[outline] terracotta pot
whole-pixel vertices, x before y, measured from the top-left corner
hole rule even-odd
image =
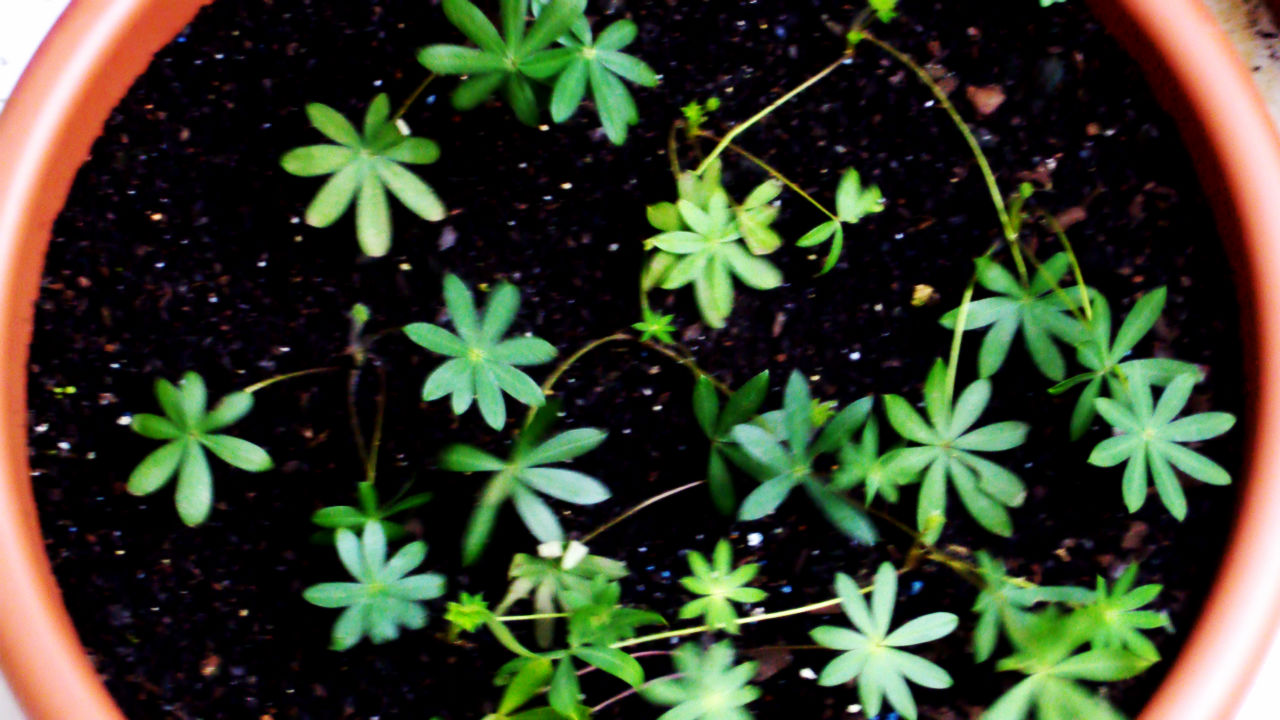
[[[109,114],[157,50],[170,41],[208,0],[75,0],[37,54],[0,119],[0,355],[6,359],[0,393],[0,559],[0,667],[32,720],[101,720],[122,718],[85,653],[64,607],[44,549],[29,477],[25,397],[28,348],[43,259],[54,218],[62,207],[75,174]],[[1253,403],[1246,422],[1250,438],[1241,508],[1231,545],[1205,611],[1171,673],[1142,716],[1142,720],[1227,719],[1232,716],[1275,629],[1280,611],[1280,360],[1280,179],[1280,142],[1244,67],[1199,0],[1094,0],[1095,10],[1142,62],[1152,82],[1179,121],[1215,207],[1238,274]]]

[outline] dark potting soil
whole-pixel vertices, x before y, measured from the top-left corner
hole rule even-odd
[[[321,100],[356,118],[377,91],[402,101],[425,76],[413,53],[426,43],[458,40],[435,1],[219,0],[160,55],[110,119],[56,226],[39,303],[30,377],[32,466],[50,556],[82,639],[122,708],[133,718],[481,717],[499,694],[488,680],[506,657],[486,636],[463,648],[439,639],[444,599],[431,603],[435,623],[390,645],[325,650],[335,612],[306,605],[301,589],[344,576],[331,548],[308,542],[315,508],[348,503],[361,472],[346,414],[344,373],[289,381],[258,393],[258,407],[234,432],[269,447],[279,469],[259,476],[215,466],[217,504],[208,524],[192,531],[178,523],[170,488],[143,500],[124,493],[130,468],[155,445],[125,428],[129,412],[153,412],[152,380],[198,369],[217,395],[283,372],[344,362],[348,308],[360,301],[374,309],[373,330],[441,317],[440,276],[452,270],[474,284],[510,279],[524,291],[517,331],[533,330],[567,352],[634,321],[646,204],[675,196],[665,152],[667,131],[684,103],[717,95],[724,103],[707,128],[718,133],[838,57],[844,27],[861,4],[809,0],[593,2],[605,21],[630,16],[641,28],[633,50],[664,76],[660,88],[636,92],[643,119],[623,148],[611,147],[585,111],[565,126],[524,128],[498,105],[459,115],[447,105],[452,80],[437,81],[405,117],[415,131],[442,144],[441,162],[421,170],[453,210],[438,226],[396,210],[394,252],[384,260],[359,260],[349,217],[327,231],[307,228],[299,217],[319,183],[287,176],[276,163],[285,149],[322,140],[306,123],[303,104]],[[986,3],[905,2],[906,17],[881,32],[934,70],[973,125],[1006,189],[1027,178],[1043,189],[1036,201],[1067,218],[1088,280],[1127,308],[1142,291],[1169,286],[1166,315],[1139,353],[1169,354],[1212,367],[1193,405],[1241,412],[1243,376],[1233,281],[1206,204],[1171,120],[1153,101],[1137,69],[1078,2],[1041,10],[1033,0]],[[826,199],[847,165],[882,187],[890,207],[854,228],[838,269],[815,279],[820,259],[789,245],[775,256],[789,283],[773,293],[741,292],[728,329],[684,333],[700,364],[735,386],[764,368],[772,371],[771,408],[788,371],[802,369],[821,397],[851,401],[871,392],[917,395],[929,364],[947,348],[939,312],[957,304],[975,256],[997,238],[997,224],[978,172],[960,137],[913,77],[868,46],[857,59],[743,136],[741,142]],[[1154,498],[1134,517],[1123,512],[1119,471],[1091,468],[1084,461],[1103,429],[1076,445],[1064,442],[1073,397],[1051,398],[1018,342],[986,418],[1031,420],[1029,443],[998,458],[1022,474],[1031,491],[1010,541],[991,537],[956,509],[943,541],[960,553],[984,547],[1036,581],[1085,584],[1141,560],[1142,582],[1159,582],[1177,633],[1154,637],[1167,659],[1138,680],[1110,687],[1110,698],[1130,713],[1141,708],[1176,654],[1218,566],[1235,499],[1233,490],[1190,485],[1190,518],[1176,523]],[[683,601],[684,552],[732,537],[737,557],[760,561],[770,611],[828,598],[837,570],[865,579],[883,558],[901,562],[905,542],[890,530],[877,548],[855,546],[831,530],[801,498],[761,523],[731,523],[717,516],[700,488],[641,513],[598,538],[592,551],[628,561],[625,599],[672,615]],[[691,415],[688,372],[643,348],[616,346],[588,356],[562,382],[567,426],[603,426],[611,440],[577,464],[610,484],[616,497],[600,507],[564,513],[566,528],[582,534],[643,498],[701,477],[707,447]],[[455,420],[444,402],[420,404],[419,385],[438,360],[396,335],[376,345],[392,388],[380,485],[388,495],[408,482],[437,494],[409,525],[432,546],[426,566],[450,576],[450,598],[463,589],[499,599],[510,553],[532,551],[530,537],[508,513],[482,564],[461,570],[457,543],[480,479],[436,471],[433,456],[448,441],[502,448],[473,412]],[[962,630],[925,650],[957,678],[953,691],[916,690],[924,718],[971,719],[1016,678],[974,665],[967,652],[974,590],[945,569],[927,566],[904,577],[901,600],[908,615],[943,609],[962,615]],[[857,718],[852,687],[817,689],[810,678],[832,655],[826,651],[771,652],[758,718]],[[808,644],[807,629],[830,618],[805,617],[746,628],[738,647]],[[791,194],[778,227],[792,240],[821,219]],[[654,294],[687,327],[698,319],[688,292]],[[1007,97],[989,116],[977,119],[968,88],[997,88]],[[726,181],[739,196],[761,179],[756,170],[730,157]],[[1205,450],[1238,471],[1241,429]],[[631,697],[602,715],[651,718],[661,711]],[[933,286],[941,300],[919,308],[909,302],[916,285]],[[585,686],[596,703],[623,689],[597,678]],[[977,334],[969,336],[962,375],[972,375]],[[911,521],[915,491],[894,511]],[[1056,247],[1033,231],[1042,259]]]

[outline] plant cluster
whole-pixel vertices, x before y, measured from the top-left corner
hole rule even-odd
[[[1167,293],[1158,287],[1138,298],[1113,334],[1110,301],[1086,282],[1074,249],[1025,184],[1006,197],[970,129],[925,68],[870,31],[898,17],[896,0],[872,0],[848,30],[848,48],[835,62],[719,138],[705,131],[718,100],[690,102],[669,136],[695,146],[699,167],[683,170],[676,150],[670,155],[678,199],[646,208],[653,228],[640,278],[638,335],[622,332],[591,342],[556,365],[540,384],[523,369],[549,364],[560,354],[554,344],[532,335],[510,335],[520,311],[520,290],[497,282],[479,309],[473,289],[451,272],[442,279],[443,311],[452,329],[421,321],[369,334],[370,308],[353,307],[345,364],[279,375],[227,396],[209,412],[204,381],[194,373],[154,387],[165,416],[136,414],[132,430],[166,443],[143,459],[128,481],[129,492],[149,495],[177,475],[178,516],[190,526],[206,521],[213,501],[207,450],[241,470],[270,470],[272,459],[259,446],[218,432],[247,415],[255,392],[290,378],[347,370],[351,423],[364,470],[351,505],[323,506],[312,518],[353,581],[315,583],[302,596],[315,606],[343,610],[330,631],[333,650],[387,641],[428,624],[427,602],[444,597],[448,580],[438,573],[412,574],[426,560],[427,544],[415,538],[391,553],[390,544],[412,535],[403,518],[433,497],[407,485],[385,502],[375,489],[388,371],[375,345],[402,336],[446,360],[428,373],[420,396],[424,405],[448,396],[458,424],[473,403],[490,431],[508,428],[507,396],[528,408],[505,452],[455,442],[441,449],[436,468],[476,487],[476,500],[459,547],[464,566],[480,560],[509,501],[537,550],[512,554],[503,599],[493,609],[480,593],[462,592],[445,604],[446,642],[484,631],[512,657],[494,673],[500,696],[487,706],[487,720],[583,720],[626,698],[642,697],[662,710],[658,720],[750,720],[758,663],[738,661],[743,626],[788,617],[809,619],[810,650],[828,658],[816,683],[853,689],[867,718],[888,707],[907,720],[920,715],[915,693],[953,685],[931,643],[955,632],[963,619],[946,611],[901,618],[899,576],[933,562],[974,583],[973,662],[984,665],[1004,649],[993,670],[1023,676],[988,706],[982,720],[1118,718],[1119,714],[1088,685],[1129,679],[1161,659],[1149,632],[1170,627],[1155,584],[1138,585],[1138,565],[1092,588],[1038,585],[1008,574],[1002,562],[979,550],[973,562],[939,542],[956,518],[948,511],[953,494],[975,526],[1008,538],[1028,491],[1020,475],[993,458],[1028,442],[1030,423],[985,417],[1018,334],[1049,395],[1080,389],[1063,444],[1097,433],[1098,417],[1111,430],[1086,457],[1095,467],[1123,466],[1120,496],[1130,513],[1143,508],[1151,484],[1168,512],[1181,521],[1188,512],[1182,475],[1217,486],[1231,481],[1226,471],[1192,446],[1229,431],[1235,418],[1223,412],[1186,413],[1202,370],[1176,358],[1131,357],[1161,316]],[[650,293],[692,286],[698,316],[711,329],[729,324],[739,285],[768,291],[784,281],[768,256],[787,247],[830,246],[819,274],[836,269],[850,227],[885,209],[883,193],[855,169],[843,169],[830,210],[782,173],[735,143],[740,134],[869,47],[880,51],[920,79],[968,142],[991,195],[1004,238],[976,261],[971,281],[958,306],[939,318],[952,343],[922,381],[920,404],[896,393],[845,400],[818,398],[799,368],[786,375],[779,405],[765,411],[772,376],[765,370],[733,390],[703,368],[676,341],[678,313],[655,310]],[[500,0],[497,26],[468,0],[444,0],[444,16],[476,46],[437,44],[422,49],[419,60],[435,73],[465,76],[452,95],[455,108],[466,111],[499,92],[522,122],[537,123],[544,103],[557,123],[570,119],[589,92],[608,138],[620,144],[639,114],[623,80],[650,87],[658,78],[643,62],[621,51],[637,37],[634,23],[621,19],[594,35],[582,0]],[[687,551],[688,575],[662,586],[684,603],[671,621],[630,598],[627,564],[592,552],[594,538],[651,505],[704,483],[717,510],[744,522],[767,517],[799,494],[855,545],[880,544],[887,529],[907,537],[900,564],[834,573],[832,598],[766,613],[763,564],[736,556],[731,538],[720,538],[709,555]],[[606,443],[607,430],[583,426],[550,433],[561,412],[555,381],[585,354],[615,342],[636,344],[693,372],[692,414],[707,442],[705,473],[697,481],[662,492],[586,534],[563,524],[559,507],[605,504],[613,494],[600,478],[565,466]],[[281,163],[298,175],[331,175],[306,213],[309,224],[330,225],[354,202],[359,245],[371,257],[389,251],[388,190],[424,219],[440,220],[445,210],[431,189],[400,165],[435,161],[436,145],[408,134],[381,94],[368,108],[362,132],[326,105],[307,106],[313,125],[337,144],[293,149]],[[782,195],[790,190],[826,217],[792,244],[775,229]],[[725,188],[722,155],[733,152],[768,175],[741,197]],[[365,434],[356,395],[362,378],[374,371],[381,386],[372,433]],[[622,683],[621,694],[589,706],[579,678],[597,670]],[[1039,263],[1023,238],[1043,226],[1063,247]],[[971,330],[983,331],[973,380],[962,383],[963,339]],[[820,624],[813,613],[839,607],[848,624]],[[902,502],[914,504],[915,525],[898,519]],[[668,650],[635,651],[638,646],[681,639]],[[500,441],[486,434],[476,444],[495,447]],[[526,602],[531,614],[507,614]],[[671,672],[651,678],[659,662]]]

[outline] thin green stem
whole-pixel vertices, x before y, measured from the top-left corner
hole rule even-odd
[[[378,368],[379,380],[379,390],[376,400],[376,412],[374,426],[368,449],[369,454],[366,469],[366,480],[371,483],[375,481],[378,464],[378,458],[383,432],[386,410],[388,385],[386,369],[379,364]]]
[[[544,395],[550,395],[556,383],[565,372],[584,356],[596,349],[609,344],[633,339],[631,335],[619,332],[589,342],[567,357],[557,365],[544,381],[541,387]],[[536,413],[537,408],[531,407],[526,414],[524,426],[527,427]]]
[[[341,367],[324,367],[322,368],[315,368],[288,373],[272,377],[246,387],[243,391],[251,394],[282,381],[310,375],[339,371]]]
[[[954,399],[955,388],[961,345],[974,292],[977,278],[975,273],[967,285],[957,314],[946,372],[946,407],[952,407]]]
[[[1022,257],[1019,238],[991,166],[976,137],[943,90],[924,68],[907,55],[888,43],[864,31],[861,38],[878,47],[912,71],[930,91],[963,136],[973,154],[982,174],[998,216],[1006,241],[1010,246],[1018,272],[1024,285],[1030,284],[1028,274]]]
[[[412,105],[422,94],[437,76],[434,72],[427,76],[397,110],[391,118],[392,122],[398,120],[404,116]]]
[[[791,609],[749,616],[738,620],[739,625],[755,623],[808,613],[836,606],[840,603],[839,597],[822,601]],[[617,648],[622,648],[655,641],[697,634],[711,630],[711,626],[702,625],[695,627],[675,630],[652,634],[615,643],[610,647]],[[862,594],[866,594],[872,590],[870,585],[861,589]]]
[[[639,686],[634,688],[630,688],[610,698],[591,708],[589,712],[593,715],[612,704],[627,698],[638,693],[643,688],[660,681],[683,677],[682,673],[675,673],[664,676],[651,679]]]
[[[368,475],[369,462],[370,459],[359,416],[357,395],[360,373],[359,369],[352,369],[349,374],[347,403],[350,427],[352,431],[362,466]]]
[[[1091,325],[1093,317],[1091,302],[1087,290],[1078,258],[1064,229],[1055,217],[1049,213],[1042,211],[1037,214],[1055,235],[1067,253],[1081,297],[1081,305],[1086,319]]]
[[[501,623],[562,618],[567,617],[568,613],[536,613],[538,614],[496,616],[493,618]]]
[[[762,169],[815,207],[832,220],[839,221],[839,217],[782,173],[761,158],[733,143],[729,143],[727,147]],[[713,141],[721,140],[717,136],[700,130],[698,135]]]
[[[667,149],[670,168],[674,178],[678,181],[682,172],[679,159],[678,130],[685,125],[685,120],[676,120],[672,125],[669,131],[667,143]]]
[[[806,90],[833,72],[852,58],[854,54],[853,48],[849,48],[834,62],[822,69],[816,74],[786,93],[757,113],[741,123],[736,125],[729,130],[712,151],[697,167],[695,174],[701,175],[707,168],[730,144],[739,135],[766,117],[781,106]]]
[[[599,535],[646,508],[656,503],[685,491],[703,484],[705,480],[698,480],[666,491],[652,497],[636,505],[600,526],[583,537],[581,541],[585,545]]]

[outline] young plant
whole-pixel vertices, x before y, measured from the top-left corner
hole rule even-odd
[[[1161,656],[1155,645],[1140,631],[1158,628],[1172,629],[1167,613],[1140,609],[1155,601],[1162,589],[1161,585],[1149,584],[1133,588],[1139,566],[1132,563],[1109,590],[1104,578],[1098,577],[1095,594],[1087,605],[1080,609],[1092,649],[1124,649],[1145,660],[1153,662],[1160,660]]]
[[[1186,496],[1173,467],[1200,481],[1215,485],[1230,484],[1230,474],[1219,465],[1203,455],[1181,444],[1202,441],[1224,434],[1235,424],[1235,417],[1225,412],[1206,412],[1175,419],[1185,408],[1198,377],[1188,374],[1177,378],[1163,391],[1158,404],[1154,404],[1148,377],[1142,373],[1130,374],[1125,404],[1106,398],[1099,398],[1095,403],[1098,411],[1119,434],[1102,441],[1092,451],[1088,462],[1099,467],[1112,467],[1126,462],[1123,480],[1123,496],[1128,512],[1135,512],[1145,504],[1150,474],[1161,501],[1175,518],[1182,521],[1187,515]]]
[[[542,543],[565,541],[564,533],[554,511],[539,494],[574,504],[589,505],[602,502],[611,496],[609,489],[598,480],[580,472],[546,466],[573,459],[598,447],[608,435],[603,431],[593,428],[580,428],[563,432],[539,443],[540,438],[555,417],[554,405],[539,412],[530,425],[518,437],[505,461],[473,446],[458,444],[449,446],[442,452],[440,464],[443,469],[458,472],[493,472],[481,494],[463,539],[463,562],[468,565],[477,560],[488,541],[499,509],[509,498],[526,527]]]
[[[435,163],[440,153],[438,145],[429,139],[412,137],[391,118],[387,94],[379,94],[368,106],[361,133],[343,116],[331,107],[318,103],[307,104],[306,111],[312,126],[337,144],[312,145],[293,149],[281,156],[280,165],[291,174],[304,177],[332,175],[316,194],[305,213],[306,224],[320,228],[331,226],[355,203],[357,239],[362,251],[370,257],[381,257],[389,251],[392,238],[391,213],[387,198],[388,191],[415,214],[435,223],[446,217],[445,207],[434,190],[403,165]]]
[[[638,30],[631,20],[618,20],[607,27],[596,39],[588,26],[579,27],[577,32],[560,40],[574,52],[556,79],[550,102],[551,116],[556,123],[563,123],[575,115],[589,85],[598,116],[608,138],[616,145],[624,145],[629,126],[638,122],[639,114],[634,100],[624,84],[623,79],[644,87],[655,87],[658,83],[658,75],[643,61],[620,50],[634,41]]]
[[[654,311],[646,304],[642,309],[642,320],[633,324],[632,328],[641,332],[640,342],[647,342],[655,339],[661,343],[670,345],[675,343],[674,333],[677,328],[673,325],[674,315],[668,314],[661,314]]]
[[[196,526],[208,519],[213,499],[213,479],[205,448],[232,466],[251,472],[264,472],[274,466],[269,454],[257,445],[239,438],[217,432],[237,422],[249,413],[253,405],[253,396],[247,392],[234,392],[221,399],[211,411],[207,411],[207,389],[200,375],[189,371],[184,374],[177,386],[163,378],[155,380],[154,392],[165,416],[143,413],[134,415],[130,424],[133,431],[147,438],[168,441],[146,456],[132,471],[127,484],[127,492],[140,497],[159,491],[177,474],[175,501],[179,517],[188,526]]]
[[[475,402],[487,424],[496,430],[503,428],[507,417],[503,391],[525,405],[540,407],[545,404],[545,396],[538,384],[517,367],[547,363],[557,355],[556,348],[546,341],[532,336],[503,339],[514,320],[520,304],[520,293],[514,285],[503,283],[492,293],[482,314],[478,314],[472,292],[456,275],[446,274],[443,284],[444,301],[457,334],[433,324],[423,322],[408,324],[402,329],[412,341],[435,353],[452,357],[429,375],[422,388],[422,400],[429,402],[450,394],[453,412],[460,416]]]
[[[900,395],[885,395],[884,402],[886,417],[901,436],[921,445],[902,450],[898,461],[924,474],[917,509],[917,526],[922,531],[939,532],[946,517],[948,479],[955,488],[968,513],[990,532],[1007,538],[1012,534],[1012,521],[1006,508],[1019,506],[1025,501],[1026,487],[1015,473],[977,454],[1013,449],[1025,441],[1030,426],[1022,422],[1006,421],[971,429],[984,412],[991,398],[991,381],[983,379],[971,383],[953,404],[946,390],[947,365],[938,359],[926,379],[924,393],[927,421]]]
[[[393,541],[403,537],[406,533],[404,527],[390,518],[398,514],[422,506],[433,498],[430,492],[417,493],[406,496],[408,485],[397,495],[384,504],[380,502],[375,486],[370,480],[358,483],[357,490],[358,506],[342,505],[325,507],[318,510],[311,516],[312,523],[322,528],[333,530],[344,528],[353,529],[363,528],[367,522],[377,522],[381,525],[388,540]]]
[[[917,707],[907,681],[932,689],[943,689],[952,686],[952,679],[946,671],[932,662],[898,648],[930,642],[950,634],[958,625],[958,617],[951,613],[937,612],[914,619],[889,632],[897,593],[897,574],[892,565],[886,562],[880,565],[875,577],[869,607],[859,587],[847,574],[836,575],[835,588],[843,609],[855,629],[824,625],[811,631],[811,636],[818,645],[843,652],[824,668],[818,679],[819,684],[825,686],[839,685],[856,678],[860,700],[866,717],[878,716],[884,699],[906,720],[917,720]]]
[[[508,574],[511,584],[496,612],[502,613],[520,600],[532,596],[534,613],[548,616],[555,613],[558,607],[568,613],[571,594],[588,592],[591,584],[598,576],[610,581],[618,580],[630,574],[626,564],[620,561],[590,554],[587,547],[574,539],[568,542],[553,542],[540,544],[537,557],[519,553],[514,556]],[[539,645],[546,648],[550,645],[554,628],[553,617],[535,619],[535,635]]]
[[[431,45],[419,51],[419,61],[430,71],[442,75],[463,75],[467,77],[452,94],[454,108],[464,111],[475,108],[500,89],[518,119],[527,125],[537,125],[540,107],[532,81],[547,81],[562,72],[573,56],[571,49],[548,47],[583,19],[586,0],[551,0],[532,24],[528,24],[529,0],[500,0],[501,33],[479,8],[467,0],[444,0],[443,7],[447,19],[478,47],[444,44]]]
[[[692,575],[681,578],[680,583],[690,592],[700,596],[684,605],[679,612],[679,619],[689,619],[702,616],[706,625],[713,629],[722,629],[732,634],[739,634],[738,616],[733,603],[751,604],[763,601],[768,594],[763,590],[746,586],[758,575],[761,566],[753,563],[745,564],[735,569],[733,565],[732,547],[727,539],[721,539],[716,546],[710,564],[704,555],[697,551],[688,551],[687,560]]]
[[[861,484],[865,487],[865,504],[870,505],[878,494],[891,503],[898,503],[901,488],[914,482],[919,471],[898,460],[903,453],[899,448],[881,454],[879,422],[872,415],[866,422],[859,442],[845,444],[839,450],[839,464],[832,476],[831,488],[841,493]]]
[[[724,326],[734,304],[734,276],[750,287],[763,290],[777,288],[782,282],[782,274],[771,262],[759,256],[773,251],[781,241],[769,227],[778,210],[766,200],[775,187],[768,182],[755,190],[741,206],[735,206],[720,180],[720,167],[717,161],[700,177],[690,172],[683,173],[679,182],[679,200],[675,203],[661,203],[648,207],[649,222],[662,232],[644,241],[647,249],[660,250],[650,259],[646,274],[645,290],[655,286],[671,291],[692,284],[700,313],[707,324],[717,329]],[[743,216],[749,218],[745,226],[742,221]]]
[[[843,248],[844,240],[844,224],[856,224],[868,215],[883,212],[885,205],[884,198],[879,187],[875,185],[863,187],[860,174],[854,168],[847,168],[843,174],[836,191],[836,218],[820,224],[800,238],[796,243],[797,247],[807,248],[815,246],[831,240],[831,248],[819,274],[825,274],[835,267]]]
[[[310,603],[326,608],[345,608],[333,626],[331,648],[338,651],[348,650],[366,636],[376,645],[397,639],[401,626],[413,630],[424,628],[427,621],[427,611],[420,602],[440,597],[445,591],[446,581],[442,575],[431,573],[410,575],[426,558],[427,545],[418,540],[403,546],[388,562],[386,537],[379,523],[372,522],[365,525],[360,539],[349,529],[339,529],[336,534],[337,551],[343,565],[356,581],[323,583],[307,587],[302,596]]]
[[[873,398],[865,398],[844,408],[816,435],[812,416],[813,405],[807,381],[798,371],[792,371],[784,392],[781,434],[777,435],[755,424],[740,424],[733,428],[731,435],[742,451],[754,461],[753,467],[746,469],[755,473],[761,484],[745,498],[739,510],[739,520],[757,520],[775,511],[796,487],[802,487],[826,518],[838,529],[852,539],[869,544],[876,542],[878,534],[874,524],[863,510],[832,490],[813,467],[818,455],[835,453],[850,440],[852,433],[869,417]]]
[[[732,442],[731,431],[738,425],[750,421],[758,412],[764,401],[768,388],[769,372],[763,371],[745,383],[728,398],[722,412],[719,397],[713,382],[707,376],[700,376],[695,385],[693,399],[694,413],[700,427],[710,441],[707,469],[707,481],[714,504],[722,514],[731,515],[737,508],[736,497],[728,464],[730,462],[740,467],[748,465],[749,458]]]
[[[1055,340],[1079,346],[1088,338],[1086,328],[1070,314],[1078,298],[1079,288],[1061,289],[1060,282],[1070,271],[1070,256],[1060,251],[1040,266],[1029,286],[1024,286],[1004,267],[986,255],[975,260],[977,283],[997,296],[974,301],[969,304],[965,324],[965,331],[988,328],[979,352],[978,367],[979,377],[987,378],[995,374],[1005,362],[1015,335],[1021,331],[1028,352],[1039,371],[1054,382],[1065,378],[1066,362]],[[940,321],[945,328],[954,329],[960,311],[958,307],[944,315]]]
[[[1033,616],[1029,609],[1036,604],[1054,602],[1084,604],[1090,601],[1092,594],[1083,588],[1059,586],[1040,586],[1027,583],[1019,584],[1009,578],[1002,563],[992,558],[986,552],[980,551],[976,555],[983,586],[972,608],[978,615],[972,638],[972,648],[976,663],[982,663],[991,658],[1003,628],[1006,633],[1014,634],[1029,623]]]
[[[677,674],[652,682],[640,692],[651,703],[671,707],[656,720],[750,720],[754,717],[745,707],[761,695],[760,689],[749,684],[759,668],[755,661],[734,666],[734,647],[729,641],[722,641],[704,649],[693,643],[684,643],[674,651],[672,658]]]
[[[1070,426],[1072,439],[1079,439],[1088,429],[1096,414],[1095,401],[1100,395],[1104,378],[1113,397],[1124,397],[1127,378],[1141,374],[1153,385],[1166,386],[1182,375],[1193,374],[1199,379],[1202,373],[1195,364],[1172,359],[1158,358],[1123,360],[1158,321],[1166,301],[1167,291],[1162,287],[1149,292],[1136,302],[1112,340],[1110,308],[1105,298],[1099,294],[1091,294],[1092,320],[1089,327],[1089,337],[1077,346],[1077,359],[1088,371],[1067,379],[1049,389],[1050,394],[1060,394],[1079,384],[1086,384],[1073,412]]]

